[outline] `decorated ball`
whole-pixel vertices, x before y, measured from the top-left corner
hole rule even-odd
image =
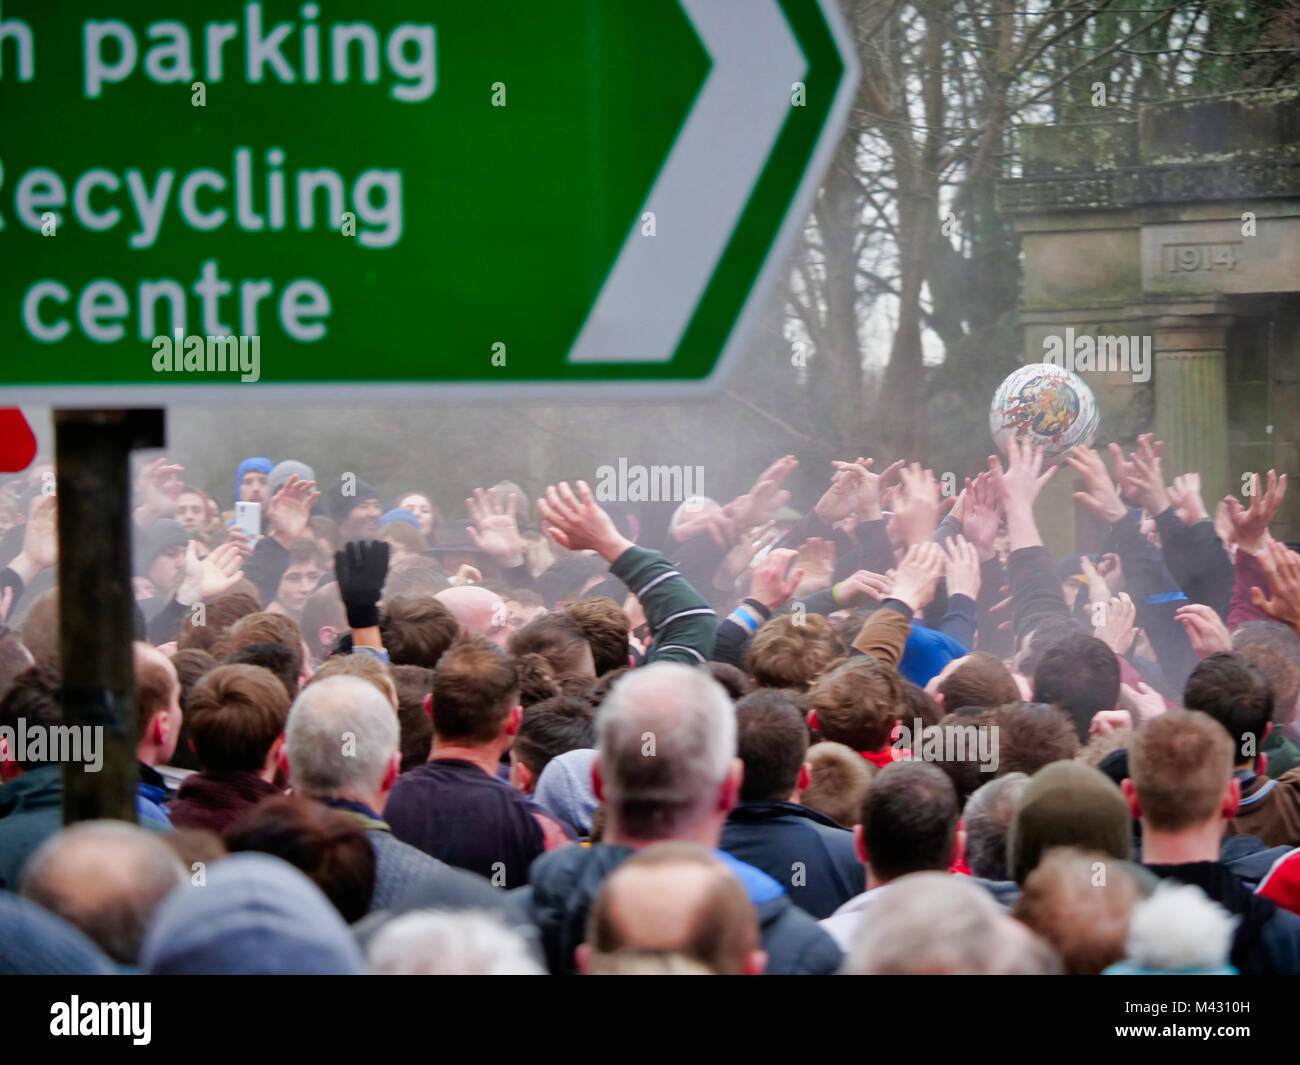
[[[1092,391],[1076,374],[1062,367],[1046,364],[1029,364],[1018,369],[1006,378],[995,392],[990,409],[990,427],[995,443],[1005,456],[1011,438],[1027,439],[1043,446],[1047,459],[1058,459],[1074,447],[1091,445],[1098,427],[1099,413]]]

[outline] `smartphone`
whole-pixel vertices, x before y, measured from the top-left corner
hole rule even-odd
[[[260,502],[253,502],[237,501],[235,505],[235,525],[243,530],[252,542],[259,538],[261,529]]]

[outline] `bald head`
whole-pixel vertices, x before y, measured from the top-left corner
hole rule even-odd
[[[156,833],[122,822],[104,820],[78,823],[55,834],[37,849],[24,867],[20,883],[20,893],[79,928],[115,960],[131,965],[137,961],[139,949],[156,908],[172,890],[187,884],[186,871],[175,853]]]
[[[758,915],[741,884],[719,859],[704,846],[681,842],[654,844],[632,857],[607,878],[593,905],[589,921],[586,963],[589,972],[600,972],[617,965],[617,958],[632,956],[682,957],[697,961],[715,975],[736,975],[761,972],[767,959],[759,949]]]
[[[495,593],[483,588],[474,586],[461,586],[446,589],[437,593],[435,597],[454,615],[461,630],[488,638],[498,645],[504,647],[510,632],[508,624],[508,612],[501,597]]]

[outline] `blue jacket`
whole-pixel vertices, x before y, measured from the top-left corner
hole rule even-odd
[[[793,903],[820,921],[864,890],[865,868],[856,855],[852,832],[815,810],[795,803],[775,801],[742,802],[730,814],[721,834],[720,848],[749,866],[754,866],[783,885]]]
[[[523,903],[541,934],[548,965],[553,974],[572,974],[575,970],[575,948],[585,940],[589,909],[605,878],[634,853],[631,847],[609,844],[567,846],[545,852],[533,862],[529,875],[530,887],[520,890]],[[758,911],[762,944],[769,957],[767,973],[773,975],[827,975],[836,972],[843,957],[838,947],[810,916],[792,904],[782,885],[763,872],[718,851],[719,856],[736,873]]]

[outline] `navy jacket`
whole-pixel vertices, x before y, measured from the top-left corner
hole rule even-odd
[[[741,803],[731,813],[723,829],[720,849],[759,869],[783,885],[792,902],[819,920],[830,915],[842,904],[864,891],[865,869],[856,855],[852,832],[814,809],[789,802],[762,801]]]

